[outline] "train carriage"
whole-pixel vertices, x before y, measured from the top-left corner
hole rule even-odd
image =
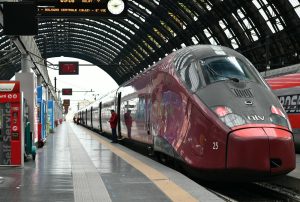
[[[292,129],[294,136],[295,148],[298,153],[300,152],[300,73],[293,73],[295,74],[290,74],[271,78],[267,79],[267,81],[274,93],[278,98],[279,100],[286,112],[290,121]]]
[[[154,152],[160,155],[175,158],[197,172],[197,176],[212,179],[260,179],[288,173],[295,168],[295,157],[293,137],[287,116],[276,97],[250,62],[243,56],[235,51],[225,47],[209,45],[199,45],[184,48],[171,54],[146,71],[135,77],[107,96],[98,101],[95,105],[99,107],[99,129],[106,132],[110,132],[108,121],[110,114],[109,109],[115,109],[119,115],[118,134],[124,138],[145,143],[152,147]]]

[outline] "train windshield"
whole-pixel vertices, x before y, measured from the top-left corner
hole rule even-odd
[[[224,80],[232,80],[236,82],[243,81],[247,80],[250,81],[258,82],[258,80],[253,72],[250,71],[249,68],[253,68],[247,64],[235,57],[230,56],[228,57],[217,57],[209,58],[204,60],[200,60],[200,62],[205,79],[207,84],[208,84]]]

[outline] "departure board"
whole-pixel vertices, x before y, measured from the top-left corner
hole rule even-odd
[[[69,18],[78,17],[109,17],[118,18],[118,17],[122,18],[126,17],[127,13],[127,0],[37,0],[38,12],[38,17],[49,17],[66,18],[71,17]]]
[[[59,62],[59,75],[78,75],[79,73],[79,63],[77,62],[72,62],[66,61],[68,62]]]
[[[72,95],[72,88],[63,88],[62,91],[62,95]]]

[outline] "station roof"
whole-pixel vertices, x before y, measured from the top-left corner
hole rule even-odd
[[[264,71],[268,65],[272,69],[299,63],[300,59],[300,5],[299,0],[168,0],[128,0],[128,17],[124,19],[110,19],[106,18],[92,19],[85,18],[53,19],[39,19],[39,32],[35,38],[40,51],[45,58],[64,56],[79,58],[90,62],[106,71],[118,84],[122,84],[132,76],[142,71],[170,53],[183,47],[195,44],[213,44],[226,46],[235,49],[247,57],[256,67],[260,71]],[[0,52],[0,79],[10,79],[20,68],[20,54],[15,46],[10,47],[10,39],[2,33],[4,29],[0,28],[0,50],[11,50],[7,52]]]

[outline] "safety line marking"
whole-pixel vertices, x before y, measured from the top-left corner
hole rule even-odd
[[[104,202],[112,202],[109,194],[100,175],[97,170],[92,161],[89,157],[80,141],[75,133],[72,126],[70,129],[70,124],[64,127],[67,134],[69,143],[68,144],[70,148],[70,152],[72,171],[73,182],[74,192],[74,198],[75,202],[95,202],[99,201]]]
[[[163,192],[173,201],[176,202],[184,202],[182,201],[194,202],[199,201],[199,200],[195,198],[190,194],[175,183],[166,176],[160,172],[144,163],[141,161],[131,156],[125,152],[121,150],[107,141],[103,139],[98,134],[97,136],[94,132],[90,131],[91,137],[97,141],[104,145],[108,148],[114,153],[120,157],[128,163],[134,167],[142,173],[147,177]]]

